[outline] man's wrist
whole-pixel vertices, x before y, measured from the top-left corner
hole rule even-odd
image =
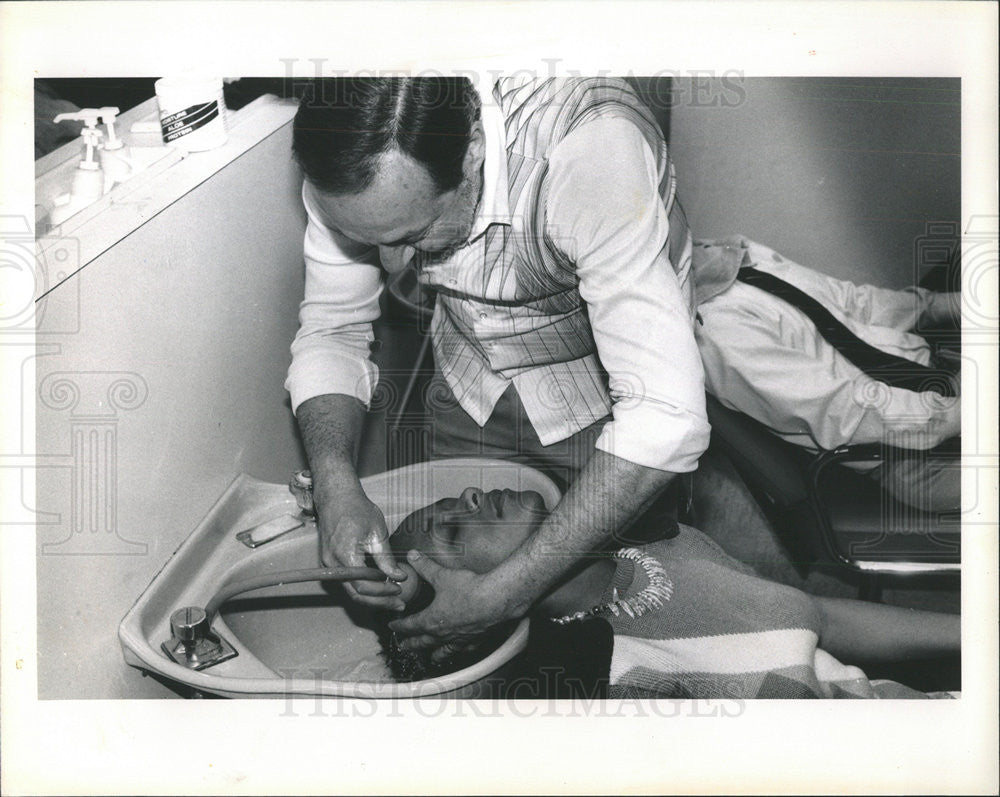
[[[296,418],[312,470],[322,475],[347,468],[353,473],[362,428],[366,412],[365,407],[355,398],[339,394],[327,394],[313,397],[302,403],[298,409]]]
[[[928,304],[921,317],[920,322],[925,329],[933,329],[960,324],[961,295],[953,292],[931,292]]]
[[[333,457],[325,457],[318,467],[313,467],[312,472],[314,491],[322,500],[328,501],[332,499],[339,500],[364,494],[353,463],[346,459]]]
[[[530,571],[518,562],[522,555],[516,554],[512,557],[484,576],[483,590],[499,598],[503,606],[503,619],[517,619],[526,615],[544,593],[544,586],[530,576]]]

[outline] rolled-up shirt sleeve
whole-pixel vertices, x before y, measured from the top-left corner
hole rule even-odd
[[[378,378],[378,369],[370,360],[370,345],[374,338],[372,323],[380,316],[379,301],[383,284],[377,249],[349,240],[324,224],[311,200],[312,187],[305,183],[302,194],[308,218],[304,242],[305,290],[299,313],[300,326],[291,347],[292,359],[285,385],[290,394],[293,413],[305,401],[315,396],[334,393],[354,396],[367,406]]]
[[[708,443],[710,429],[705,412],[704,374],[694,337],[691,310],[668,256],[669,222],[658,188],[659,178],[655,156],[639,130],[626,119],[607,118],[586,123],[561,141],[550,158],[546,200],[546,232],[576,267],[580,294],[586,304],[600,362],[608,374],[613,416],[596,441],[596,448],[640,465],[678,473],[694,471]]]

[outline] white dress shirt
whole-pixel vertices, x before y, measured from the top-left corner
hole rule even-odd
[[[804,312],[761,289],[737,281],[698,308],[703,324],[695,324],[696,336],[705,367],[707,389],[725,405],[753,417],[789,441],[811,449],[833,449],[843,445],[884,442],[903,447],[927,449],[960,432],[960,401],[932,391],[918,392],[889,386],[868,376],[827,342]],[[930,365],[931,351],[924,338],[910,332],[932,299],[932,292],[918,288],[897,291],[838,280],[794,263],[760,244],[748,242],[746,261],[802,290],[825,307],[854,334],[879,350],[925,365]]]

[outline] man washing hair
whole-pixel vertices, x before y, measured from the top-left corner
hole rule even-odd
[[[676,195],[674,174],[657,121],[626,80],[607,78],[501,80],[480,87],[463,78],[319,79],[294,120],[293,151],[304,172],[306,286],[287,384],[312,470],[324,563],[358,566],[367,551],[390,580],[347,585],[352,599],[381,608],[398,607],[405,575],[389,548],[384,518],[360,487],[355,464],[364,415],[379,374],[368,356],[385,276],[411,266],[437,297],[431,329],[437,383],[445,387],[432,415],[432,457],[485,456],[516,459],[543,470],[567,490],[529,542],[492,570],[452,569],[437,579],[433,604],[394,626],[409,646],[433,646],[478,634],[492,625],[520,617],[582,557],[630,526],[670,533],[665,490],[676,474],[693,472],[709,438],[702,369],[692,331],[691,238]],[[656,522],[640,519],[654,507]]]

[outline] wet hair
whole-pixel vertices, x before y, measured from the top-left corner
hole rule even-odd
[[[488,630],[476,639],[474,649],[457,652],[446,658],[436,662],[432,660],[433,649],[413,650],[400,650],[396,635],[387,627],[389,622],[400,617],[413,615],[428,607],[433,601],[435,594],[432,584],[420,578],[417,591],[402,613],[381,613],[376,620],[375,628],[381,648],[380,652],[391,672],[394,680],[398,682],[411,682],[446,675],[472,665],[486,657],[506,640],[517,625],[516,621],[502,623]],[[427,521],[429,507],[414,512],[405,518],[393,534],[396,541],[416,532],[419,526]],[[403,554],[409,546],[405,543],[392,548],[397,556]],[[371,555],[366,555],[369,566],[375,566]]]
[[[486,657],[503,643],[510,635],[516,626],[516,622],[506,622],[488,630],[475,640],[474,649],[459,651],[437,662],[432,659],[433,649],[409,650],[400,649],[396,635],[389,629],[388,622],[401,616],[408,616],[423,610],[433,601],[434,589],[429,583],[421,579],[416,594],[401,615],[387,613],[377,619],[375,628],[380,646],[380,653],[390,670],[395,681],[400,682],[418,681],[445,675],[472,665]]]
[[[421,163],[428,171],[440,194],[454,189],[462,182],[464,160],[473,126],[480,114],[480,100],[469,78],[333,78],[312,80],[301,99],[293,124],[293,154],[308,180],[321,191],[336,195],[360,193],[370,186],[378,170],[381,157],[389,151],[399,151]]]

